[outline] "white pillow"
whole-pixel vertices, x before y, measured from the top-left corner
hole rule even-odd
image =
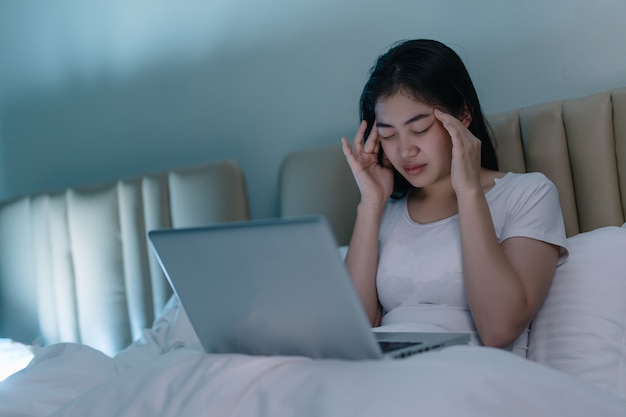
[[[532,324],[529,339],[528,359],[550,366],[598,385],[626,399],[626,227],[605,227],[576,235],[568,239],[569,259],[557,268],[553,284],[543,305]]]

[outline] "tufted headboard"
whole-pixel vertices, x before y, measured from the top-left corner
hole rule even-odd
[[[519,172],[541,171],[554,182],[558,189],[568,236],[609,225],[620,226],[626,219],[626,87],[581,98],[546,103],[488,116],[500,164],[500,170]],[[292,153],[284,159],[279,176],[280,213],[283,217],[316,213],[327,215],[340,246],[349,242],[359,199],[359,193],[348,166],[344,159],[339,143],[332,145]]]
[[[490,118],[497,150],[503,169],[520,172],[531,171],[540,171],[550,178],[558,188],[568,236],[610,225],[621,226],[626,216],[626,87],[582,98],[548,103],[496,115]]]
[[[70,188],[60,192],[23,197],[0,205],[0,332],[4,336],[29,344],[36,340],[45,344],[61,341],[85,343],[112,355],[126,347],[150,326],[171,294],[171,290],[147,242],[146,231],[159,228],[193,226],[226,221],[244,220],[249,217],[247,195],[243,173],[234,161],[220,161],[201,166],[116,181],[94,187]]]

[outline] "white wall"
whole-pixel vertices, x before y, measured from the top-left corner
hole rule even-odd
[[[358,123],[358,96],[374,59],[393,41],[405,38],[428,37],[444,41],[460,53],[473,77],[487,113],[503,111],[539,102],[581,96],[626,84],[626,56],[624,52],[626,3],[618,0],[528,0],[524,2],[477,0],[319,0],[306,2],[290,0],[187,0],[183,1],[119,0],[95,2],[22,0],[0,4],[0,198],[103,181],[226,158],[235,159],[245,171],[250,191],[253,218],[277,215],[276,185],[279,163],[287,152],[337,141],[341,135],[351,136]]]

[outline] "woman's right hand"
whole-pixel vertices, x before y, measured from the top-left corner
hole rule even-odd
[[[384,204],[391,194],[393,190],[393,185],[394,179],[393,172],[390,166],[381,166],[378,161],[378,155],[380,147],[380,138],[378,134],[378,130],[374,127],[364,144],[363,138],[367,125],[367,121],[362,121],[354,138],[353,147],[351,147],[348,141],[345,137],[341,137],[343,152],[355,178],[361,194],[361,201],[379,204]]]

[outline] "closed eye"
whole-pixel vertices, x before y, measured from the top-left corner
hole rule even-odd
[[[427,132],[433,125],[432,123],[431,125],[430,125],[424,129],[420,130],[414,130],[411,132],[415,135],[420,135]]]
[[[391,137],[395,136],[395,131],[394,131],[391,129],[381,129],[379,128],[378,132],[379,138],[383,140],[393,138]]]
[[[392,139],[398,132],[394,129],[385,125],[378,127],[378,135],[381,140],[385,140]],[[422,129],[414,129],[410,130],[410,133],[415,136],[418,136],[427,132],[435,123],[432,123],[426,127]],[[418,122],[413,122],[416,124]],[[425,123],[421,123],[422,125]]]

